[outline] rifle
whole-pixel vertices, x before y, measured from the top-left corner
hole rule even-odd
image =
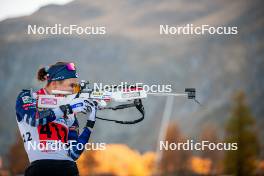
[[[37,98],[38,108],[55,108],[61,105],[69,104],[73,98],[83,98],[90,99],[94,102],[96,102],[98,106],[98,110],[115,110],[113,111],[129,108],[135,107],[141,113],[141,117],[135,120],[129,121],[123,121],[98,117],[95,118],[102,120],[110,121],[121,124],[135,124],[141,122],[145,116],[145,112],[144,107],[142,103],[142,99],[146,99],[148,95],[165,96],[183,96],[189,98],[187,99],[192,99],[196,102],[200,104],[196,99],[196,92],[195,88],[186,88],[184,93],[151,93],[144,91],[142,87],[131,86],[127,86],[120,90],[115,87],[112,89],[103,90],[105,89],[93,89],[89,87],[89,82],[82,80],[80,84],[75,88],[75,94],[68,94],[63,91],[54,90],[51,95],[39,95]],[[112,102],[116,102],[121,104],[114,106],[108,106],[106,105]]]

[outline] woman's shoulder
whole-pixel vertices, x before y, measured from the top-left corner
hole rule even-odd
[[[19,93],[17,97],[17,100],[22,99],[23,101],[27,101],[29,99],[35,98],[36,94],[36,91],[33,91],[32,87],[31,89],[22,89]]]
[[[23,103],[30,103],[30,102],[32,98],[32,94],[30,89],[22,89],[19,93],[17,97],[17,104],[18,102]]]
[[[28,96],[32,95],[33,90],[31,89],[23,89],[19,92],[18,97],[19,98],[20,96],[20,98],[24,96]]]

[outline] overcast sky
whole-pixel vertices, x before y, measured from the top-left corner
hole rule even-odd
[[[48,4],[64,4],[69,2],[73,0],[0,0],[0,21],[7,18],[12,17],[16,17],[21,16],[28,15],[34,12],[40,8],[42,6],[44,6]]]

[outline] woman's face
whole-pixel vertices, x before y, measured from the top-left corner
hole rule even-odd
[[[62,81],[55,81],[53,85],[53,89],[56,90],[67,91],[73,93],[74,93],[74,88],[78,83],[78,78],[68,78],[70,79],[66,79]]]

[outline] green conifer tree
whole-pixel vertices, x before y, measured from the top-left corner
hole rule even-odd
[[[256,131],[255,123],[255,119],[253,118],[249,108],[245,100],[245,96],[243,92],[239,92],[234,99],[235,100],[231,114],[231,117],[228,122],[226,128],[226,133],[225,142],[230,143],[237,143],[238,150],[230,150],[225,152],[224,166],[224,170],[226,174],[230,174],[238,176],[245,176],[254,175],[256,167],[256,160],[258,153],[259,148],[259,144]]]

